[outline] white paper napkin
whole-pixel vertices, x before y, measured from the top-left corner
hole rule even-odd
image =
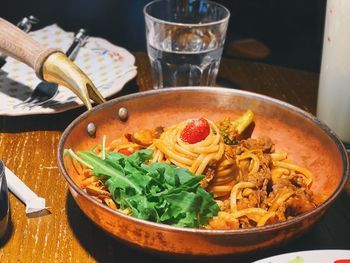
[[[11,192],[26,205],[26,214],[27,214],[37,213],[47,209],[46,208],[45,199],[38,196],[26,185],[9,169],[5,166],[5,174],[8,187]]]

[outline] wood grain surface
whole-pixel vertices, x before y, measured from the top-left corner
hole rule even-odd
[[[0,242],[0,262],[180,262],[184,259],[165,258],[155,255],[146,254],[142,251],[128,246],[106,234],[90,221],[78,208],[68,190],[67,185],[57,168],[56,157],[56,148],[63,129],[85,109],[81,108],[56,115],[31,116],[19,117],[0,117],[0,157],[9,168],[13,171],[31,188],[40,196],[44,197],[51,213],[44,216],[33,218],[28,218],[25,213],[25,206],[11,194],[10,198],[11,214],[11,222],[8,235]],[[318,75],[311,73],[253,62],[229,59],[222,59],[218,81],[218,85],[252,91],[271,96],[289,102],[315,114]],[[346,194],[342,194],[319,223],[303,236],[288,244],[275,248],[251,254],[232,257],[221,258],[219,262],[247,262],[275,254],[300,250],[332,248],[341,249],[350,249],[350,219],[349,198]],[[152,88],[149,62],[146,53],[134,53],[138,70],[137,78],[127,85],[121,93],[114,97]],[[218,261],[207,257],[206,261]]]

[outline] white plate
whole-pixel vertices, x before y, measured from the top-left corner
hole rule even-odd
[[[347,260],[350,262],[350,250],[312,250],[308,251],[303,251],[284,254],[279,255],[260,260],[253,262],[256,263],[336,263],[336,260]]]
[[[91,79],[104,97],[108,97],[113,95],[120,91],[127,82],[136,76],[135,58],[130,52],[123,48],[114,45],[102,38],[90,37],[84,47],[81,47],[74,61]],[[27,107],[15,107],[24,100],[29,97],[33,90],[40,81],[36,76],[33,70],[26,65],[11,58],[7,58],[7,62],[0,71],[0,115],[18,116],[20,115],[49,114],[61,112],[74,108],[79,107],[83,104],[74,93],[64,87],[60,86],[57,95],[51,103],[44,104],[43,106],[37,106],[30,109]],[[31,36],[41,44],[61,49],[63,51],[67,50],[74,36],[73,32],[67,32],[55,25],[52,25],[30,33]]]

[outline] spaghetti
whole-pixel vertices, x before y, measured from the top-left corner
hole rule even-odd
[[[149,148],[155,151],[151,163],[158,162],[164,162],[171,163],[179,167],[186,168],[190,170],[193,173],[198,175],[206,173],[207,175],[201,185],[206,186],[213,178],[212,174],[207,172],[214,167],[214,164],[218,166],[217,170],[218,170],[216,182],[221,183],[226,183],[233,180],[233,163],[228,160],[224,157],[225,146],[223,139],[217,126],[214,122],[207,120],[210,127],[210,131],[208,135],[205,139],[197,143],[191,144],[184,142],[181,137],[181,133],[185,127],[187,122],[182,122],[166,129],[161,135],[159,139],[155,139],[153,143]]]

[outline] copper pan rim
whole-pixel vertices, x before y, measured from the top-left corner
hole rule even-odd
[[[226,88],[216,87],[178,87],[163,89],[146,91],[123,96],[119,97],[96,106],[90,110],[77,117],[64,131],[60,139],[58,147],[58,165],[61,172],[71,188],[85,198],[96,205],[101,207],[118,217],[121,217],[135,223],[142,224],[162,230],[174,232],[183,232],[202,235],[245,235],[268,232],[272,230],[278,230],[301,222],[307,218],[314,216],[324,211],[340,194],[344,188],[349,172],[349,163],[345,147],[337,135],[324,123],[311,114],[301,109],[286,102],[263,95],[252,92]],[[253,98],[277,105],[292,111],[316,124],[319,127],[330,137],[335,144],[341,156],[343,167],[341,180],[335,191],[320,206],[306,213],[285,221],[265,226],[244,229],[226,230],[213,230],[190,228],[182,228],[135,218],[113,210],[107,206],[98,202],[76,185],[73,180],[69,175],[63,163],[63,147],[72,129],[80,122],[96,112],[113,105],[145,96],[156,96],[161,93],[163,94],[181,92],[202,92],[218,94],[234,94]]]

